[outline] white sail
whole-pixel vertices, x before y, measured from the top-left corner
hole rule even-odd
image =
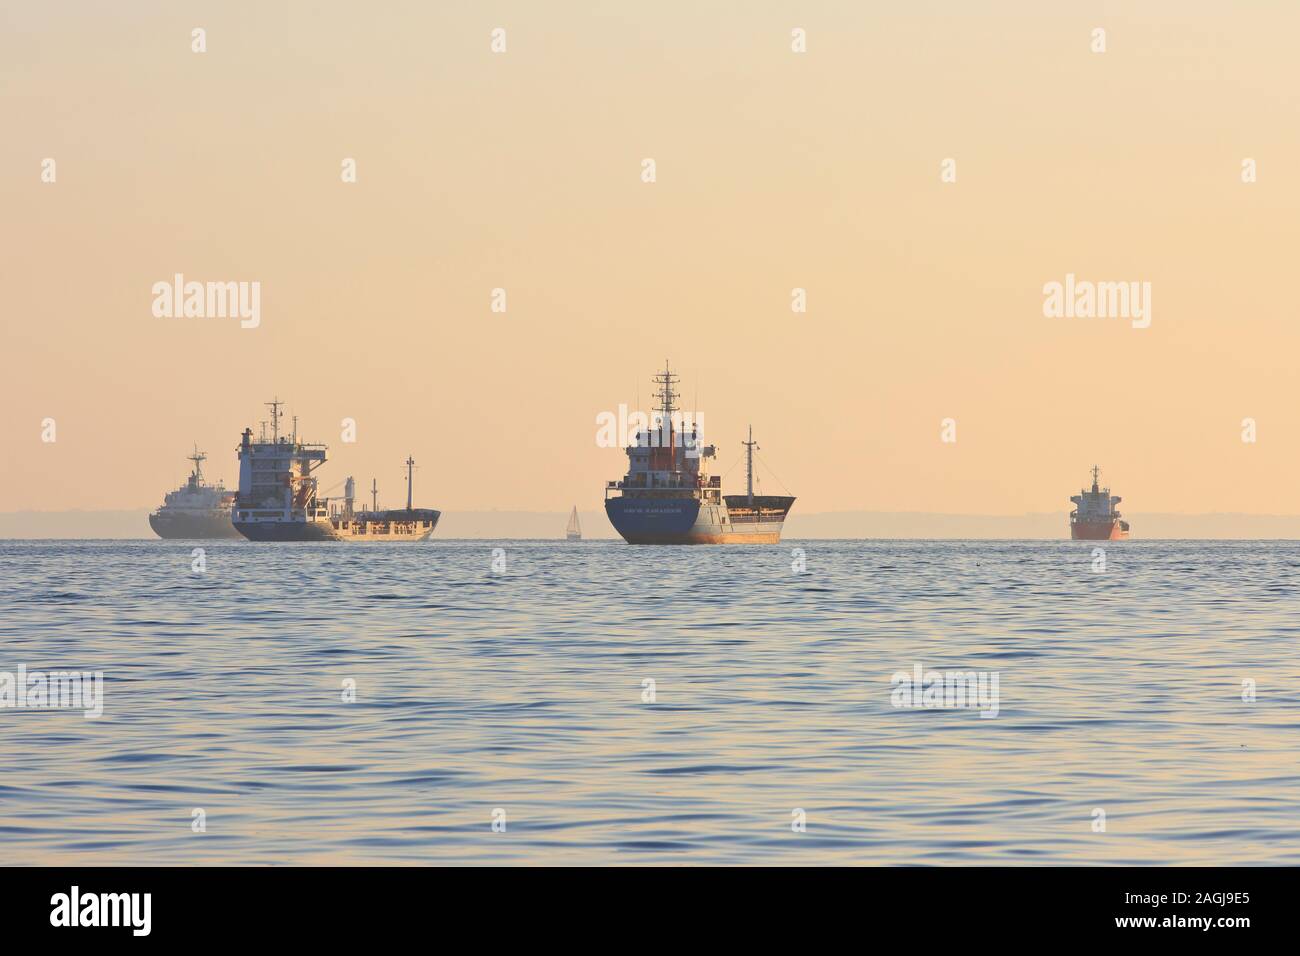
[[[572,511],[566,530],[566,538],[569,540],[577,540],[581,539],[581,532],[576,505],[575,505]]]

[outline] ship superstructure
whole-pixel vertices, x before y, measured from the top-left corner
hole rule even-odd
[[[746,443],[747,489],[744,495],[723,495],[719,476],[707,474],[707,461],[716,457],[715,446],[702,446],[698,423],[687,423],[678,416],[676,384],[679,378],[667,368],[655,378],[660,403],[647,428],[638,430],[632,443],[626,447],[629,468],[622,480],[607,482],[605,506],[609,520],[626,541],[635,544],[778,543],[786,515],[795,501],[794,496],[754,495],[753,455],[757,446],[751,434]]]
[[[231,510],[235,497],[235,492],[227,490],[221,480],[212,486],[205,481],[201,467],[207,456],[196,447],[188,458],[193,467],[186,483],[179,488],[165,495],[164,504],[149,516],[150,526],[156,534],[165,539],[215,539],[240,537],[231,521]]]
[[[1129,523],[1121,519],[1119,511],[1115,507],[1122,499],[1118,496],[1111,496],[1109,488],[1100,488],[1099,483],[1099,467],[1092,468],[1092,485],[1090,490],[1085,489],[1070,499],[1077,507],[1070,514],[1071,537],[1075,540],[1121,540],[1129,537]]]
[[[349,476],[342,505],[320,496],[315,471],[326,462],[327,446],[303,442],[298,439],[296,417],[291,435],[280,435],[280,400],[267,403],[271,410],[271,433],[268,438],[264,426],[258,440],[253,439],[251,427],[244,430],[238,452],[240,464],[239,490],[234,506],[233,523],[238,532],[253,541],[423,541],[431,537],[441,514],[439,510],[412,508],[413,458],[406,459],[408,492],[406,509],[379,510],[377,505],[370,511],[355,509],[355,482]]]

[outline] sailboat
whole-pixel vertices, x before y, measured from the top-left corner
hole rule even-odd
[[[577,541],[582,540],[582,537],[578,515],[575,505],[572,511],[566,530],[566,540],[571,541]]]

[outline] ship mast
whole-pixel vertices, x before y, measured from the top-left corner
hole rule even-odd
[[[674,403],[678,396],[673,387],[679,379],[679,376],[674,375],[670,372],[667,360],[666,360],[664,373],[655,376],[654,382],[659,385],[660,407],[665,416],[678,409]]]
[[[263,403],[272,410],[272,427],[273,441],[278,442],[278,424],[280,416],[280,406],[285,404],[276,398],[271,403]]]
[[[206,455],[198,451],[196,443],[194,449],[194,454],[186,458],[194,463],[194,467],[193,476],[196,482],[201,482],[202,478],[201,463],[206,460]]]
[[[678,396],[673,387],[679,378],[671,372],[666,358],[664,373],[655,376],[654,380],[659,387],[660,405],[661,418],[658,431],[662,442],[664,422],[668,423],[668,439],[670,451],[669,469],[675,471],[675,438],[671,416],[677,409],[675,402]]]
[[[1092,491],[1094,494],[1099,492],[1099,466],[1094,465],[1092,472],[1093,480]]]
[[[747,466],[747,503],[752,509],[753,503],[753,453],[758,444],[752,440],[752,424],[749,427],[749,440],[741,443],[746,446]]]
[[[412,490],[414,459],[409,454],[405,464],[407,465],[408,473],[407,477],[408,485],[408,494],[407,505],[406,509],[409,513],[412,509]]]

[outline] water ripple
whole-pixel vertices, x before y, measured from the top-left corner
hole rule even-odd
[[[1287,542],[1127,542],[1107,546],[1107,572],[1093,573],[1091,542],[792,542],[772,548],[635,548],[616,543],[454,542],[386,548],[206,542],[207,573],[191,572],[190,542],[0,542],[0,670],[103,670],[104,717],[87,720],[80,711],[0,710],[0,829],[8,862],[86,864],[487,863],[1300,864],[1300,646],[1295,604],[1300,545]],[[891,675],[922,669],[999,672],[999,713],[894,708]],[[803,547],[809,573],[792,574],[790,547]],[[494,574],[492,549],[504,548],[508,569]]]

